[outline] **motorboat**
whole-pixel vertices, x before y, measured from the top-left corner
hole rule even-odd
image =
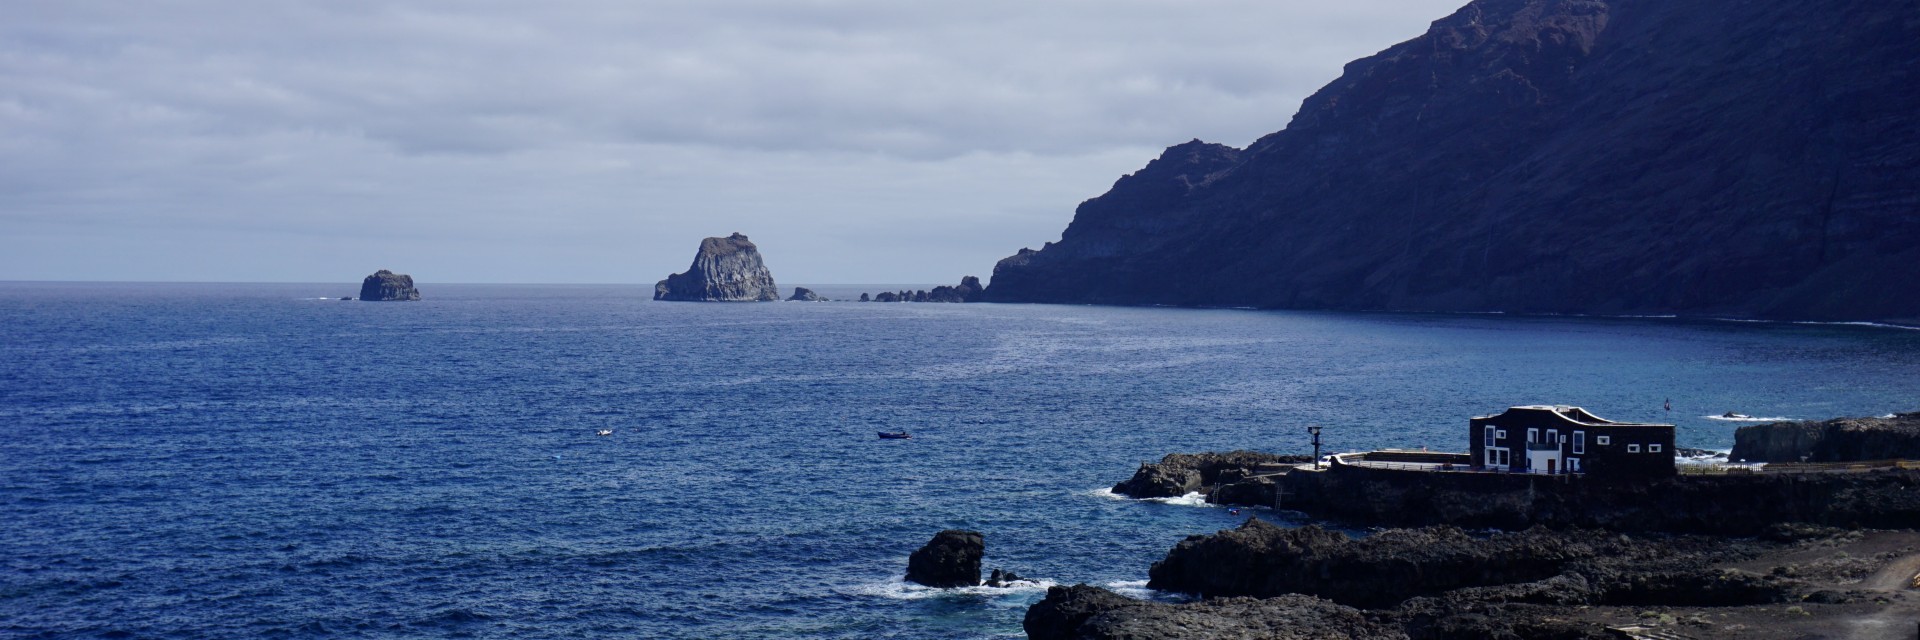
[[[909,433],[905,431],[895,432],[878,432],[878,437],[881,439],[910,439],[911,437]]]

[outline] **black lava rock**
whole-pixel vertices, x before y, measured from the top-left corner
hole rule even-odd
[[[981,560],[984,553],[984,537],[979,531],[946,530],[937,534],[923,547],[910,556],[905,580],[928,586],[942,588],[977,586],[981,584]]]

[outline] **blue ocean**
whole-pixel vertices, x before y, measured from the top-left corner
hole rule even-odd
[[[1609,419],[1677,422],[1681,446],[1726,450],[1740,422],[1712,418],[1730,410],[1760,418],[1825,418],[1920,410],[1920,331],[1866,326],[1480,315],[1319,313],[1034,305],[826,303],[705,304],[652,302],[647,286],[424,285],[421,303],[340,302],[353,285],[3,283],[0,302],[0,635],[11,637],[263,638],[973,638],[1022,637],[1019,620],[1048,584],[1098,583],[1146,598],[1147,567],[1184,536],[1230,527],[1246,516],[1189,501],[1120,500],[1103,489],[1166,452],[1238,449],[1306,452],[1306,425],[1322,425],[1329,451],[1402,446],[1464,451],[1467,419],[1524,403],[1577,404]],[[901,582],[907,554],[947,527],[984,531],[988,566],[1036,579],[1024,588],[933,591]],[[901,287],[815,287],[832,298]],[[909,430],[913,440],[877,440],[880,431]],[[1289,513],[1260,511],[1258,517],[1294,524]]]

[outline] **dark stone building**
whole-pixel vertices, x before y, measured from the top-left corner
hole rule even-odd
[[[1600,418],[1578,407],[1535,405],[1512,407],[1498,415],[1471,418],[1469,450],[1474,468],[1535,473],[1585,473],[1603,475],[1663,476],[1674,474],[1674,426],[1669,424],[1648,424],[1617,422]]]

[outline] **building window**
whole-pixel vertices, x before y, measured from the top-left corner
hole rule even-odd
[[[1495,446],[1495,430],[1490,427],[1484,428],[1484,445],[1490,447]]]
[[[1596,444],[1602,446],[1606,446],[1610,444],[1610,436],[1604,435],[1599,435],[1596,440]]]
[[[1507,438],[1507,434],[1504,429],[1500,429],[1502,430],[1498,430],[1498,435],[1497,433],[1498,438],[1503,440]]]
[[[1529,428],[1527,431],[1527,441],[1530,443],[1539,442],[1539,430],[1536,428]]]
[[[1581,459],[1577,458],[1568,458],[1566,463],[1568,472],[1575,473],[1582,471]]]
[[[1640,453],[1640,444],[1628,444],[1627,449],[1628,453]]]
[[[1572,453],[1577,454],[1585,454],[1585,435],[1583,431],[1574,431],[1572,438]]]
[[[1545,442],[1552,444],[1560,444],[1559,435],[1557,430],[1551,429],[1547,431],[1547,436]]]
[[[1649,444],[1648,447],[1649,452],[1657,453],[1662,451],[1662,444]]]

